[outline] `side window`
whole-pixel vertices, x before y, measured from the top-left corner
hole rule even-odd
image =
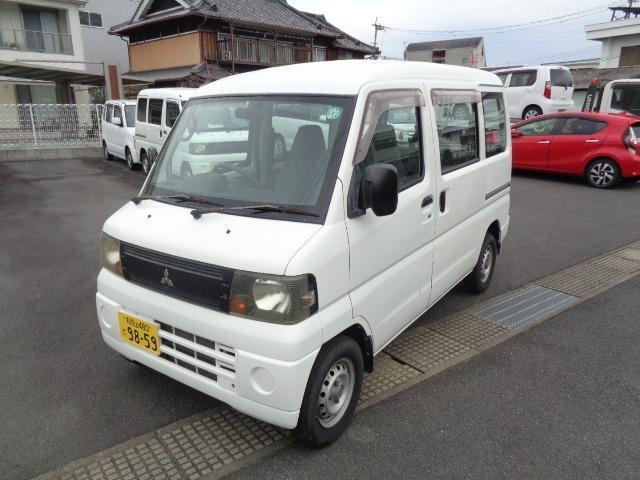
[[[149,99],[148,119],[148,123],[156,125],[161,125],[162,111],[164,101],[161,99]]]
[[[114,105],[110,104],[106,106],[105,111],[105,120],[107,123],[111,123],[113,114],[113,106]]]
[[[441,173],[445,174],[464,167],[479,161],[478,103],[481,99],[479,93],[474,91],[461,91],[433,90],[432,94],[436,115],[441,167]]]
[[[113,119],[119,118],[121,122],[121,125],[124,125],[123,119],[122,110],[120,106],[114,106],[113,111]]]
[[[137,121],[140,122],[146,123],[147,121],[147,99],[145,98],[140,98],[138,99],[137,110]]]
[[[420,182],[424,176],[424,164],[422,156],[422,146],[420,116],[420,107],[427,105],[423,95],[419,90],[399,90],[395,91],[374,92],[369,96],[354,162],[354,173],[352,181],[352,198],[359,198],[362,175],[369,165],[380,163],[392,165],[397,169],[399,180],[399,191],[402,191]]]
[[[503,95],[500,93],[483,93],[482,99],[485,135],[485,142],[486,158],[505,151],[507,143],[507,127]]]
[[[510,79],[509,87],[522,87],[531,86],[535,84],[537,79],[537,71],[524,71],[522,72],[513,72]]]
[[[551,135],[556,125],[557,119],[553,118],[551,119],[547,119],[535,121],[525,124],[519,127],[518,128],[523,136],[528,136]]]
[[[607,123],[602,121],[596,121],[584,118],[574,117],[566,119],[559,133],[562,135],[591,135],[597,133],[607,127]]]
[[[167,127],[172,128],[174,125],[180,112],[180,109],[178,103],[171,101],[166,101],[166,118],[165,123]]]
[[[497,75],[502,83],[504,85],[505,85],[509,74],[507,73],[499,73]]]

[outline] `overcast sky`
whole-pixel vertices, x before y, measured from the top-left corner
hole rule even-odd
[[[600,42],[586,40],[583,25],[610,21],[611,13],[605,8],[617,2],[601,0],[370,0],[289,0],[290,4],[299,9],[325,15],[329,21],[362,41],[373,43],[373,25],[376,15],[381,24],[391,27],[416,30],[442,31],[479,29],[526,23],[602,7],[598,11],[582,13],[580,18],[563,19],[562,23],[535,26],[515,31],[499,32],[468,32],[452,34],[424,34],[408,33],[390,30],[379,34],[379,42],[383,55],[402,59],[405,43],[452,38],[481,36],[485,38],[487,61],[489,66],[514,64],[551,62],[600,57]]]

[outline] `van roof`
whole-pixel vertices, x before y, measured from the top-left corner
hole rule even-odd
[[[496,74],[513,72],[522,71],[528,71],[542,69],[546,69],[548,70],[553,69],[557,69],[570,70],[567,66],[553,65],[524,65],[519,67],[507,68],[503,68],[499,70],[495,70],[494,73]]]
[[[151,97],[155,96],[160,98],[164,98],[169,97],[178,98],[182,100],[186,100],[190,98],[198,89],[192,88],[151,88],[149,89],[144,89],[139,92],[138,96],[146,96]]]
[[[108,100],[104,103],[107,104],[115,104],[130,105],[134,105],[136,104],[136,100],[128,99],[118,99],[116,100]]]
[[[341,60],[300,64],[271,68],[232,76],[218,80],[199,88],[193,97],[202,97],[214,95],[241,94],[313,94],[356,95],[364,85],[373,82],[393,80],[414,79],[426,80],[441,79],[469,82],[471,87],[476,87],[480,84],[502,86],[500,80],[492,73],[477,69],[421,62],[385,60]]]

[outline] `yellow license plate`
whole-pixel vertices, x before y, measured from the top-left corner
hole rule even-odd
[[[157,325],[151,323],[128,314],[122,312],[118,312],[119,327],[120,335],[123,340],[151,353],[156,355],[160,355],[160,345],[161,343]]]

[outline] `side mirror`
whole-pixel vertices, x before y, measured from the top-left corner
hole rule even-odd
[[[376,216],[387,216],[392,214],[397,210],[399,183],[397,170],[394,166],[386,164],[374,164],[367,167],[363,175],[360,192],[360,207],[364,210],[371,208]]]
[[[513,138],[522,136],[522,134],[520,130],[516,128],[512,128],[511,131],[511,137]]]
[[[122,127],[123,125],[122,119],[118,117],[114,117],[112,120],[112,124]]]
[[[154,148],[150,148],[148,151],[148,158],[151,164],[152,164],[156,161],[158,154],[157,150]]]

